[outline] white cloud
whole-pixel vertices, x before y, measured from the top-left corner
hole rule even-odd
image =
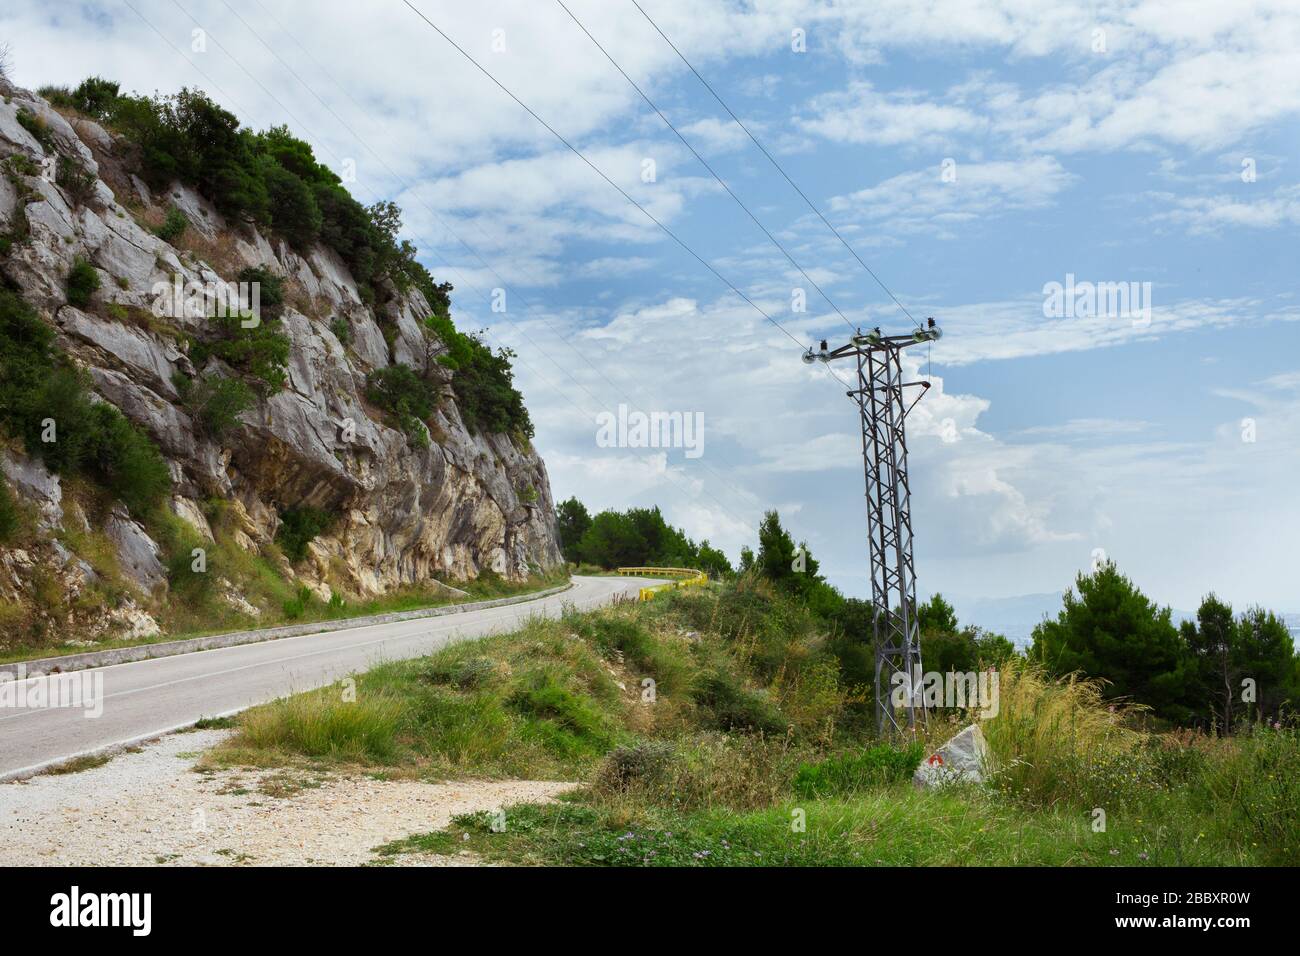
[[[1191,234],[1218,233],[1230,228],[1271,229],[1300,225],[1300,185],[1280,186],[1270,194],[1260,198],[1246,198],[1222,195],[1179,195],[1165,197],[1172,208],[1156,214],[1153,220],[1187,227]]]
[[[876,90],[868,81],[854,81],[844,90],[816,96],[808,104],[805,115],[796,116],[797,125],[808,132],[836,142],[889,145],[953,141],[959,134],[968,134],[985,128],[987,120],[964,108],[927,101],[922,91],[902,90],[885,93]]]
[[[932,168],[896,175],[872,187],[830,199],[830,208],[839,214],[883,223],[890,232],[931,233],[943,238],[956,238],[955,228],[969,221],[986,219],[1019,210],[1045,207],[1075,179],[1053,156],[1037,156],[1018,161],[936,163]]]

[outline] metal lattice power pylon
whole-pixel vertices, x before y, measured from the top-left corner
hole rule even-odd
[[[854,335],[849,343],[831,351],[823,340],[820,353],[809,350],[804,356],[805,362],[855,359],[857,370],[857,388],[846,393],[859,406],[866,492],[875,656],[875,684],[877,727],[880,732],[914,731],[918,722],[925,722],[924,704],[920,694],[921,659],[917,615],[905,418],[929,386],[929,381],[903,382],[901,352],[906,347],[939,339],[940,331],[931,318],[926,326],[906,335],[883,335],[878,329]],[[896,707],[893,694],[901,686],[904,705]],[[906,392],[909,388],[920,389],[913,398]]]

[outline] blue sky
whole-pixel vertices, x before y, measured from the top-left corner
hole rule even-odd
[[[1190,609],[1212,588],[1231,601],[1299,610],[1300,302],[1296,298],[1300,9],[1292,2],[1046,2],[714,3],[644,0],[642,4],[914,316],[936,316],[946,334],[930,353],[914,348],[909,373],[934,383],[909,422],[919,590],[994,597],[1064,589],[1100,548],[1157,600]],[[254,127],[286,123],[336,169],[353,160],[358,199],[395,198],[433,273],[454,283],[457,321],[511,346],[557,499],[576,494],[594,509],[660,503],[671,521],[737,555],[770,506],[807,542],[832,581],[853,595],[865,591],[864,516],[855,409],[825,368],[800,364],[796,345],[716,280],[399,2],[298,5],[262,0],[134,0],[128,5],[8,3],[0,21],[19,84],[70,83],[96,72],[145,92],[199,85]],[[464,4],[416,0],[418,8],[801,342],[849,331],[553,0]],[[911,324],[750,143],[628,0],[565,2],[852,321],[904,332]],[[595,416],[623,402],[637,409],[705,413],[705,454],[597,447]],[[1077,281],[1151,283],[1151,316],[1044,317],[1044,284]],[[491,289],[506,289],[507,312],[490,312]],[[793,288],[806,289],[807,312],[791,312]],[[792,51],[793,30],[804,30],[807,52]]]

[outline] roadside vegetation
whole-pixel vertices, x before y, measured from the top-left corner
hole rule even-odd
[[[1282,616],[1256,605],[1239,612],[1212,593],[1205,596],[1194,619],[1174,623],[1173,612],[1151,600],[1111,562],[1103,562],[1088,573],[1080,573],[1064,595],[1060,613],[1035,627],[1030,645],[1021,652],[1004,636],[958,620],[953,607],[938,593],[914,608],[926,671],[967,672],[1023,656],[1037,663],[1045,673],[1061,678],[1073,674],[1105,682],[1107,697],[1142,704],[1144,722],[1154,729],[1193,728],[1217,735],[1232,734],[1261,721],[1279,723],[1300,704],[1300,651]],[[871,683],[871,605],[843,595],[819,574],[819,564],[804,541],[797,544],[774,510],[766,514],[758,530],[758,550],[742,547],[736,569],[705,541],[698,544],[665,521],[657,507],[602,512],[592,518],[580,501],[574,497],[556,506],[563,554],[579,568],[607,570],[623,566],[681,566],[699,568],[720,581],[754,573],[825,621],[839,637],[845,667],[863,683]]]
[[[455,853],[463,848],[503,862],[594,865],[981,864],[1207,865],[1293,863],[1300,859],[1300,785],[1287,770],[1300,755],[1297,731],[1260,725],[1233,738],[1150,732],[1140,707],[1113,704],[1099,683],[1049,677],[1037,663],[1017,659],[1004,664],[1001,711],[982,725],[998,766],[988,785],[917,791],[910,779],[922,756],[979,714],[973,711],[938,716],[918,740],[905,742],[876,740],[869,689],[853,679],[835,628],[752,572],[729,584],[530,623],[515,633],[451,646],[429,657],[383,665],[357,676],[355,686],[337,685],[254,708],[237,719],[237,734],[207,755],[203,765],[363,770],[388,777],[431,779],[493,777],[579,780],[586,786],[564,801],[458,818],[449,828],[380,847],[380,858],[407,852]],[[1105,811],[1105,830],[1096,829],[1096,809]]]
[[[264,545],[262,555],[247,550],[236,540],[237,525],[226,502],[213,498],[202,504],[215,539],[210,541],[162,504],[146,515],[145,526],[163,550],[169,597],[154,610],[162,632],[152,637],[99,640],[91,647],[76,642],[62,643],[60,631],[41,626],[41,620],[66,619],[69,611],[68,594],[53,577],[36,582],[26,606],[0,599],[0,624],[7,638],[0,645],[0,663],[161,642],[252,628],[346,619],[518,595],[566,583],[564,572],[535,572],[523,581],[509,581],[487,569],[472,581],[449,580],[443,583],[467,593],[466,597],[453,597],[437,582],[396,588],[381,596],[358,598],[339,588],[325,597],[292,582],[284,573],[285,553],[277,543]],[[134,593],[121,572],[117,552],[99,524],[111,499],[91,483],[81,480],[64,484],[64,507],[78,507],[90,520],[90,529],[62,531],[60,542],[88,562],[97,575],[70,604],[74,611],[116,606]],[[33,518],[15,507],[11,542],[33,534]],[[305,518],[295,517],[293,546],[309,531]],[[195,547],[205,550],[206,571],[196,571],[192,554]],[[4,493],[0,490],[0,533],[4,533]]]

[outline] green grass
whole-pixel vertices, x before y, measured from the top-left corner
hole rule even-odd
[[[532,620],[516,635],[454,645],[429,658],[383,664],[356,677],[352,703],[342,698],[340,685],[249,710],[239,717],[240,734],[208,755],[214,763],[266,766],[308,760],[399,767],[434,778],[446,775],[566,777],[595,765],[609,747],[626,737],[619,689],[599,658],[584,642],[569,640],[556,621]],[[350,719],[374,725],[374,732],[362,736]],[[378,706],[384,722],[368,712]]]
[[[242,742],[252,748],[283,747],[308,756],[383,762],[392,759],[398,748],[396,734],[404,716],[406,701],[397,697],[373,694],[358,700],[348,700],[337,690],[333,688],[280,700],[249,712],[239,722]]]
[[[801,765],[794,778],[793,787],[796,794],[806,798],[813,798],[846,795],[880,786],[909,780],[925,755],[924,747],[918,741],[904,748],[898,748],[885,744],[877,744],[862,750],[837,754],[820,761]]]
[[[1267,865],[1300,863],[1300,731],[1266,729],[1223,740],[1142,732],[1121,707],[1113,711],[1094,685],[1050,680],[1031,667],[1004,674],[1000,714],[982,725],[1000,766],[988,785],[919,791],[910,778],[928,746],[875,740],[869,708],[843,685],[833,647],[815,621],[770,591],[724,588],[530,622],[516,632],[449,646],[426,658],[388,663],[356,676],[350,699],[339,685],[248,711],[237,720],[238,733],[206,755],[205,766],[282,766],[295,773],[358,768],[388,778],[445,779],[495,777],[574,780],[586,784],[559,803],[508,808],[504,833],[484,814],[456,819],[450,827],[379,848],[380,855],[469,850],[491,860],[523,864],[604,865]],[[935,720],[931,734],[944,739],[956,726]]]
[[[491,816],[482,813],[458,817],[445,829],[378,847],[379,858],[414,852],[449,854],[465,849],[490,861],[519,864],[623,866],[1021,866],[1176,866],[1249,865],[1267,861],[1267,853],[1241,844],[1235,833],[1208,816],[1180,817],[1175,803],[1160,817],[1125,816],[1111,821],[1106,832],[1093,832],[1089,815],[1075,811],[1032,811],[970,787],[923,793],[903,784],[861,794],[852,799],[788,801],[749,813],[720,809],[686,813],[650,807],[629,818],[624,808],[583,801],[507,807],[504,832],[493,832]]]

